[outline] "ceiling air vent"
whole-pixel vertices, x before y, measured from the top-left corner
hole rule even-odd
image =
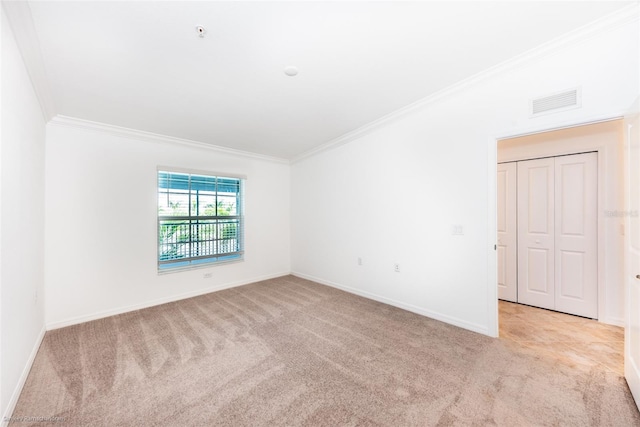
[[[571,90],[531,100],[530,106],[531,104],[531,115],[535,116],[563,111],[581,107],[581,102],[580,89],[576,88]]]

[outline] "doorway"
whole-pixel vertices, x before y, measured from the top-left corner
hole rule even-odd
[[[496,176],[496,187],[505,186],[504,191],[518,203],[518,186],[524,186],[526,190],[538,191],[537,198],[544,198],[547,204],[544,216],[534,219],[534,225],[553,224],[553,231],[565,224],[557,225],[555,208],[559,205],[571,206],[570,200],[558,200],[556,193],[556,162],[575,164],[576,155],[590,154],[592,166],[586,166],[574,176],[586,183],[585,174],[587,169],[594,167],[596,196],[594,212],[595,218],[591,220],[595,243],[595,253],[592,257],[580,256],[583,260],[588,259],[592,269],[589,274],[593,280],[595,308],[589,312],[577,312],[581,317],[557,312],[570,310],[556,306],[555,287],[552,299],[549,284],[555,285],[558,272],[550,273],[550,256],[549,251],[538,251],[537,240],[544,244],[541,232],[531,238],[529,242],[518,241],[518,218],[508,219],[498,206],[498,232],[496,250],[498,265],[508,256],[516,258],[515,267],[500,269],[496,281],[505,286],[508,279],[517,284],[511,296],[501,291],[498,303],[498,327],[499,335],[543,356],[581,366],[608,363],[591,357],[595,351],[606,354],[612,365],[605,368],[619,373],[623,355],[624,313],[624,193],[624,135],[623,120],[617,119],[597,123],[497,140],[496,164],[514,164],[500,169],[504,176]],[[537,281],[548,286],[532,286],[525,281],[520,284],[520,276],[527,273],[522,264],[531,261],[518,259],[518,251],[529,255],[531,247],[537,255],[547,254],[538,260],[546,279]],[[523,287],[536,296],[547,292],[547,301],[541,303],[525,299],[517,303]],[[539,182],[517,182],[519,162],[522,166],[520,173],[528,177],[533,166]],[[506,182],[509,172],[514,176],[516,182],[509,187]],[[572,280],[570,275],[560,273],[560,281]],[[539,191],[543,187],[540,182],[546,182],[547,191]],[[575,287],[573,292],[560,292],[567,294],[579,294]],[[506,230],[510,220],[512,235]],[[569,234],[576,234],[568,223]],[[582,204],[589,198],[580,197]],[[514,249],[509,252],[505,248],[510,246]],[[505,247],[500,254],[498,246]],[[538,305],[545,308],[535,308],[530,305]],[[500,224],[502,218],[507,225]]]
[[[544,223],[555,231],[560,228],[559,236],[553,236],[553,240],[564,239],[564,231],[569,231],[569,237],[576,237],[575,223],[562,224],[563,210],[574,205],[579,198],[581,202],[595,204],[595,218],[589,220],[596,247],[591,257],[576,254],[574,248],[566,247],[567,242],[560,242],[571,254],[565,256],[565,261],[579,261],[574,264],[589,263],[591,270],[572,268],[586,272],[594,282],[592,289],[593,306],[590,311],[573,311],[578,315],[597,319],[603,323],[624,327],[624,284],[623,280],[624,228],[623,160],[624,152],[623,119],[607,121],[498,140],[496,164],[514,163],[512,174],[516,180],[518,161],[522,165],[521,182],[514,185],[508,192],[513,200],[518,200],[516,185],[538,191],[535,199],[544,199],[546,204],[559,206],[560,223],[556,228],[556,211],[548,209],[542,218],[534,218],[533,222],[540,229]],[[555,270],[551,253],[538,250],[536,240],[543,244],[543,234],[539,233],[533,237],[530,246],[512,236],[507,237],[499,232],[495,242],[501,241],[503,246],[518,247],[520,253],[529,255],[524,261],[517,258],[516,266],[499,274],[496,281],[505,284],[507,277],[517,285],[519,291],[528,290],[536,296],[552,290],[556,293],[555,284],[565,282],[569,285],[559,291],[571,302],[575,301],[582,291],[570,284],[581,283],[589,277],[571,281],[571,275],[566,274],[570,269]],[[594,168],[596,201],[583,197],[562,199],[562,181],[567,179],[585,183],[584,175]],[[526,264],[534,255],[538,255],[538,276],[546,267],[546,281],[540,280],[533,286],[528,286]],[[524,303],[554,310],[569,311],[562,303],[556,308],[555,298],[548,297],[541,305],[525,298]],[[592,158],[590,166],[579,160],[578,154]],[[525,182],[529,175],[545,183],[546,187],[539,183]],[[498,265],[509,253],[497,251]],[[496,177],[496,187],[501,186],[501,177]],[[572,218],[579,213],[575,208],[573,214],[565,217]],[[498,209],[498,221],[505,214]],[[516,218],[515,224],[516,236],[518,224]],[[556,173],[555,168],[564,169]],[[543,159],[527,163],[533,159]]]

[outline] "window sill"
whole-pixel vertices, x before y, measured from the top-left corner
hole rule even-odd
[[[197,263],[172,267],[157,268],[157,274],[160,275],[175,273],[214,267],[222,265],[234,264],[237,263],[244,262],[244,256],[239,256],[234,258],[223,260],[204,262]]]

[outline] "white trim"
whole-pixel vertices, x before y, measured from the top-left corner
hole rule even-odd
[[[222,261],[218,261],[204,262],[187,266],[177,267],[173,268],[169,267],[162,269],[157,270],[157,276],[169,275],[169,274],[185,272],[202,269],[225,265],[241,263],[245,262],[244,257],[244,250],[239,257],[234,259]]]
[[[548,123],[544,125],[536,125],[528,127],[514,128],[507,130],[500,131],[495,133],[494,138],[498,140],[515,138],[537,134],[541,133],[550,132],[577,127],[611,121],[623,119],[625,115],[621,112],[616,112],[616,113],[587,117],[582,117],[577,119],[565,120],[554,123]]]
[[[636,362],[637,354],[633,354],[631,334],[633,329],[637,327],[637,323],[632,320],[638,315],[638,307],[633,304],[633,278],[636,272],[632,270],[633,245],[631,241],[631,216],[626,216],[624,223],[624,304],[624,325],[625,329],[624,350],[624,375],[637,407],[640,409],[640,370]],[[624,209],[629,211],[632,207],[630,202],[633,189],[631,182],[631,158],[632,130],[640,110],[640,96],[636,98],[625,114],[624,121],[625,126],[624,135]]]
[[[640,378],[640,369],[636,364],[634,358],[625,358],[624,368],[625,374],[625,380],[632,383],[629,385],[629,389],[635,402],[636,402],[636,406],[640,409],[640,396],[634,394],[635,390],[637,390],[640,384],[637,384],[637,379]],[[625,343],[626,341],[629,339],[625,339]]]
[[[2,276],[0,273],[0,377],[2,377],[2,366],[4,366],[3,359],[3,341],[2,314],[2,295],[4,286],[3,285]],[[2,92],[3,90],[2,85],[4,69],[3,60],[4,55],[0,51],[0,125],[3,117],[2,112],[4,101]],[[3,6],[0,6],[0,46],[2,46],[3,29],[4,21],[5,10]],[[3,416],[7,413],[6,408],[2,407],[3,398],[2,385],[2,378],[0,378],[0,412],[4,412]],[[0,158],[1,156],[2,149],[5,145],[3,142],[3,133],[0,129]],[[0,190],[2,187],[2,167],[0,161]],[[2,257],[2,245],[0,245],[0,259],[4,259]],[[0,242],[3,241],[2,236],[2,230],[0,230]],[[0,224],[2,223],[1,218],[2,214],[0,209]],[[2,421],[0,419],[0,425],[3,425]],[[0,262],[0,271],[2,268]],[[7,407],[11,407],[10,403]]]
[[[32,84],[35,93],[40,105],[43,116],[46,122],[56,115],[56,111],[55,104],[50,89],[46,71],[40,48],[40,46],[28,2],[24,1],[2,1],[2,6],[6,15]]]
[[[480,72],[395,111],[341,136],[318,146],[295,157],[291,160],[292,164],[327,150],[335,148],[389,125],[396,121],[404,118],[444,98],[448,97],[501,73],[509,71],[525,65],[531,62],[556,53],[561,50],[584,41],[594,36],[617,28],[640,18],[638,4],[636,3],[622,8],[598,20],[570,32],[553,40]]]
[[[144,140],[170,142],[216,150],[220,152],[282,163],[294,163],[323,151],[343,145],[413,113],[439,100],[456,93],[500,73],[511,70],[537,59],[553,54],[562,49],[584,41],[594,36],[617,28],[625,24],[639,19],[637,3],[626,6],[598,20],[576,29],[562,36],[485,70],[371,122],[357,129],[296,156],[291,161],[282,158],[264,155],[178,138],[171,137],[73,118],[60,115],[56,116],[56,109],[46,76],[46,72],[29,7],[27,2],[3,2],[3,7],[14,31],[15,36],[42,108],[45,119],[62,125],[64,121],[69,126],[94,129]]]
[[[0,422],[3,425],[7,424],[5,420],[9,419],[12,415],[28,376],[45,335],[46,331],[45,327],[43,326],[36,339],[36,341],[30,355],[20,376],[17,384],[10,399],[2,419]]]
[[[266,161],[287,164],[291,163],[287,159],[259,154],[249,152],[202,142],[169,136],[113,125],[60,115],[56,115],[48,124],[59,126],[69,127],[109,134],[119,137],[130,138],[147,142],[175,144],[209,150],[221,153]]]
[[[160,165],[156,168],[158,172],[162,171],[167,172],[181,173],[185,174],[207,176],[214,176],[218,178],[230,178],[234,179],[247,180],[247,176],[238,174],[231,174],[219,172],[216,172],[176,167]]]
[[[284,272],[261,276],[248,279],[214,286],[193,291],[156,299],[150,301],[102,311],[91,314],[74,317],[59,321],[51,322],[46,324],[47,331],[87,322],[116,315],[164,304],[178,301],[222,290],[242,286],[248,284],[280,277],[288,275],[290,272]]]
[[[605,206],[605,191],[604,184],[607,155],[607,145],[600,144],[591,146],[585,146],[584,151],[597,152],[598,158],[597,172],[598,176],[598,198],[597,202],[598,208],[597,221],[598,285],[598,322],[620,326],[624,326],[624,322],[619,319],[606,316],[606,287],[607,283],[606,268],[606,254],[605,247],[606,233],[604,220],[602,216]],[[507,139],[548,132],[622,119],[625,115],[616,113],[604,116],[595,117],[590,120],[581,119],[573,121],[564,122],[555,125],[551,124],[544,126],[517,131],[510,134],[506,132],[500,132],[493,138],[497,152],[497,145],[499,140]],[[549,153],[550,156],[576,154],[575,150],[560,147]],[[530,156],[514,156],[499,160],[501,163],[531,159]],[[490,188],[489,200],[497,200],[497,187],[491,187],[493,178],[489,176]],[[489,217],[489,228],[493,227],[492,217]],[[497,285],[497,278],[487,278]],[[496,164],[498,160],[496,155]]]
[[[620,327],[625,328],[625,323],[623,318],[604,317],[606,318],[601,319],[597,320],[600,322],[606,324]]]
[[[487,262],[487,273],[488,277],[487,286],[487,335],[494,337],[499,337],[498,288],[497,284],[498,276],[497,253],[496,249],[497,239],[497,140],[489,138],[488,143],[488,153],[487,157],[488,165],[488,214],[489,222],[487,243],[489,247]]]
[[[475,332],[486,335],[490,335],[488,330],[485,326],[467,321],[413,305],[391,299],[375,294],[330,281],[321,279],[316,277],[298,272],[292,272],[291,274],[297,277],[309,280],[338,289],[342,290],[346,292],[383,303],[443,322]]]

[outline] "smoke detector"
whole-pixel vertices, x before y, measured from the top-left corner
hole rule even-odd
[[[297,75],[298,73],[299,72],[297,67],[293,66],[288,66],[284,68],[284,73],[288,76],[293,77]]]

